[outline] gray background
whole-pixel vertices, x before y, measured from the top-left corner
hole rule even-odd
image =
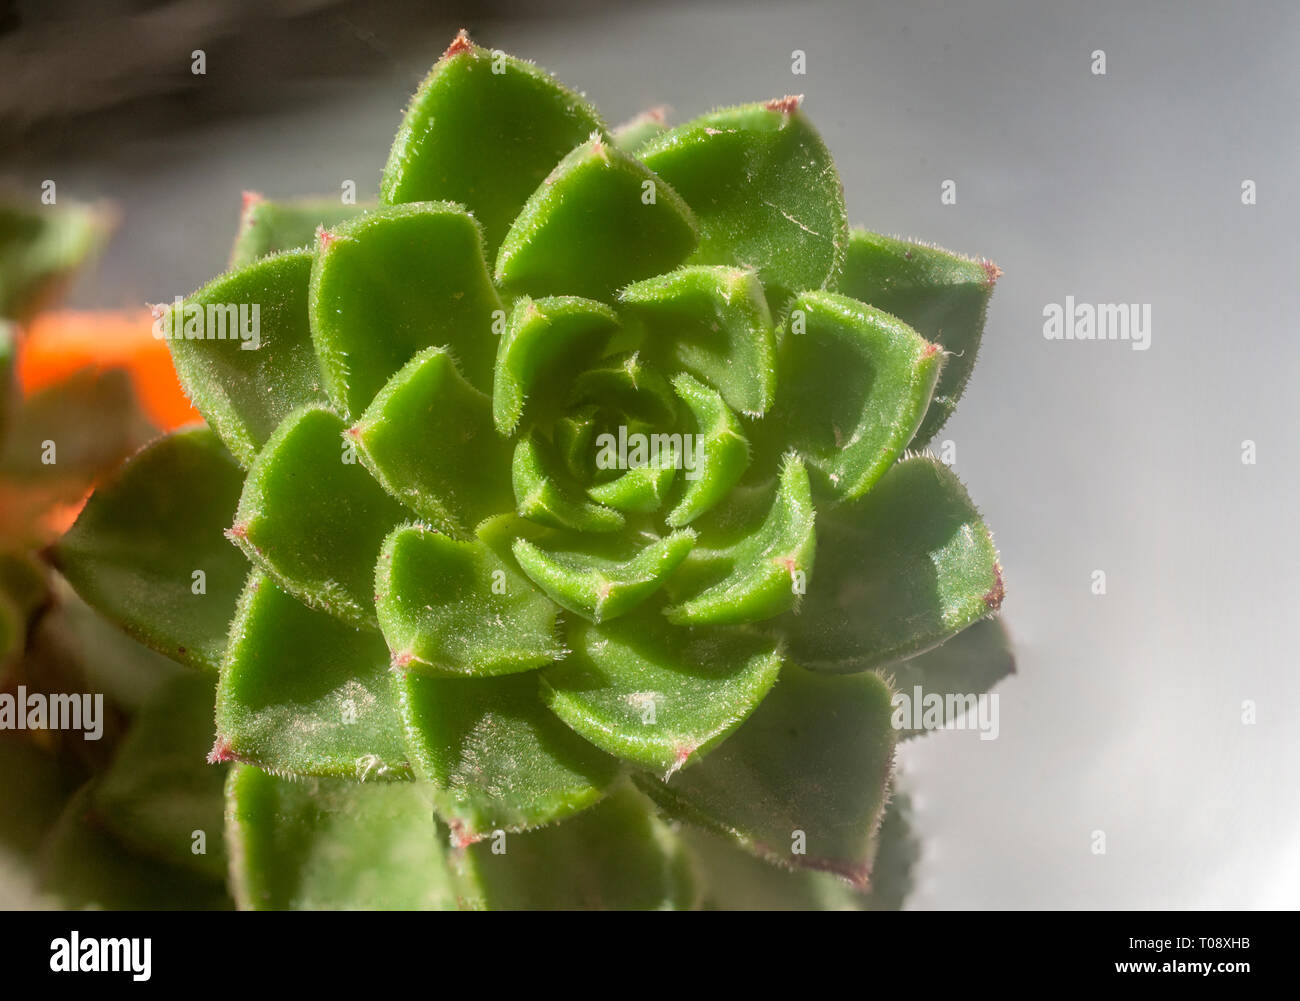
[[[333,24],[339,48],[366,48],[367,73],[354,77],[299,74],[277,80],[269,108],[179,122],[82,155],[70,150],[13,155],[9,174],[24,186],[55,176],[62,197],[115,199],[125,220],[98,270],[74,290],[79,306],[133,306],[190,292],[224,265],[244,187],[276,197],[337,190],[346,177],[371,196],[406,98],[462,21],[481,43],[531,58],[592,97],[611,122],[663,103],[681,120],[712,106],[800,92],[840,165],[854,222],[992,258],[1006,271],[992,303],[979,366],[956,417],[938,437],[956,443],[956,467],[996,532],[1008,580],[1005,616],[1018,644],[1019,673],[1001,685],[1001,737],[982,743],[973,731],[932,734],[900,754],[926,846],[912,907],[1294,907],[1300,903],[1300,743],[1292,629],[1300,542],[1287,524],[1300,484],[1292,432],[1300,353],[1295,347],[1298,153],[1295,123],[1300,7],[1279,3],[930,3],[683,4],[441,17],[373,32],[355,12]],[[1079,301],[1152,303],[1153,346],[1044,340],[1042,308],[1070,294]],[[192,42],[181,34],[153,48],[186,63]],[[1258,205],[1240,204],[1242,179],[1258,182]],[[791,76],[791,50],[807,52],[807,76]],[[940,182],[957,181],[957,205],[940,205]],[[212,61],[203,86],[220,86],[229,68]],[[1242,439],[1258,443],[1258,464],[1241,464]],[[1090,73],[1092,50],[1106,50],[1107,75]],[[1093,570],[1107,572],[1108,594],[1090,593]],[[1257,724],[1242,725],[1244,699],[1256,701]],[[1106,855],[1091,852],[1096,830],[1106,832]]]

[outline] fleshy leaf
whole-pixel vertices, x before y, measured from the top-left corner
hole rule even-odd
[[[409,771],[390,675],[388,650],[377,633],[353,627],[298,602],[263,574],[253,570],[240,601],[218,689],[216,707],[217,738],[209,759],[213,761],[240,760],[282,774],[338,776],[359,780],[405,776]]]
[[[937,725],[942,726],[954,721],[963,712],[969,713],[973,707],[968,698],[988,692],[999,681],[1015,672],[1015,659],[1010,638],[1001,619],[982,619],[934,649],[891,666],[889,671],[895,691],[907,694],[913,705],[929,694],[943,696],[943,704],[938,709]],[[925,734],[929,729],[913,730],[909,727],[913,717],[905,714],[900,734],[903,738]],[[952,703],[948,699],[949,695],[960,696],[960,702]],[[967,726],[975,726],[975,720],[968,715]]]
[[[609,357],[580,373],[574,380],[568,396],[568,402],[573,408],[592,403],[631,420],[653,425],[674,425],[677,415],[676,399],[670,385],[654,367],[646,364],[637,351]]]
[[[136,715],[107,772],[91,791],[93,808],[120,840],[138,850],[217,881],[226,877],[226,856],[223,841],[223,769],[211,767],[203,761],[211,742],[214,687],[214,677],[185,673],[172,680]],[[204,835],[203,852],[195,852],[195,831]]]
[[[513,495],[510,480],[510,448],[496,434],[492,424],[491,401],[462,378],[446,348],[434,347],[419,354],[393,377],[347,434],[356,442],[360,459],[385,490],[416,513],[448,531],[463,535],[484,518],[513,509]]]
[[[377,627],[373,598],[374,566],[384,538],[395,525],[405,520],[408,514],[379,487],[357,460],[350,441],[344,441],[344,424],[333,412],[320,408],[308,408],[287,418],[250,469],[229,536],[248,557],[297,598],[353,624]]]
[[[512,461],[512,476],[518,514],[545,526],[588,532],[606,532],[619,530],[624,524],[623,515],[612,509],[595,503],[583,497],[540,439],[531,434],[518,441]]]
[[[488,274],[479,226],[463,207],[449,203],[417,203],[384,208],[322,232],[311,278],[310,311],[311,329],[326,387],[343,414],[358,416],[393,375],[425,347],[446,346],[468,382],[485,391],[490,388],[497,341],[493,330],[494,314],[503,308]]]
[[[930,341],[941,345],[949,355],[939,378],[930,407],[912,442],[912,449],[922,448],[942,426],[955,408],[974,367],[984,327],[987,306],[1000,271],[991,261],[967,258],[927,244],[891,238],[856,228],[851,234],[845,267],[836,287],[844,293],[901,319]]]
[[[819,675],[787,663],[776,685],[741,728],[696,767],[680,771],[665,783],[645,775],[637,784],[672,815],[726,834],[748,850],[778,865],[832,872],[859,886],[866,886],[894,750],[889,686],[875,674],[838,677]],[[803,854],[794,850],[800,831],[803,835]]]
[[[370,205],[343,204],[340,197],[319,198],[290,201],[270,201],[252,192],[245,192],[238,231],[228,267],[232,269],[242,268],[267,255],[297,249],[311,249],[315,243],[317,229],[332,227],[374,207]]]
[[[944,358],[939,349],[902,322],[850,298],[832,293],[805,293],[794,299],[781,351],[782,384],[770,426],[780,429],[780,442],[796,447],[816,475],[816,483],[836,497],[851,499],[864,495],[904,451],[925,413]]]
[[[250,766],[235,766],[227,783],[228,837],[233,847],[232,890],[241,909],[272,910],[441,910],[457,908],[459,899],[446,847],[438,837],[431,818],[430,789],[422,783],[358,783],[335,779],[311,778],[287,781]]]
[[[113,222],[112,212],[103,206],[59,203],[57,208],[42,205],[34,211],[6,201],[0,205],[0,320],[11,319],[24,323],[55,300],[75,271],[105,243]]]
[[[704,385],[684,372],[673,379],[674,390],[690,411],[697,435],[693,461],[683,461],[686,471],[684,478],[685,487],[680,500],[665,518],[667,524],[676,527],[688,524],[714,507],[724,499],[743,475],[749,464],[749,446],[739,421],[716,390]]]
[[[399,677],[400,697],[408,744],[417,773],[435,785],[434,807],[451,828],[454,842],[463,846],[500,830],[521,830],[563,819],[596,803],[619,773],[618,763],[578,736],[540,703],[535,673],[487,678],[438,678],[409,672]]]
[[[775,332],[763,288],[754,272],[732,267],[691,266],[630,285],[622,290],[619,299],[649,327],[648,349],[666,357],[670,370],[683,369],[717,389],[729,406],[752,417],[761,416],[773,403],[777,381]]]
[[[481,49],[462,36],[457,38],[425,79],[409,105],[393,145],[381,182],[381,200],[387,204],[429,200],[452,200],[466,204],[483,224],[489,249],[496,249],[521,207],[557,162],[593,131],[604,127],[596,111],[583,99],[534,65],[499,52]]]
[[[596,133],[564,158],[525,204],[503,241],[496,260],[495,277],[511,291],[537,296],[567,294],[612,301],[615,291],[630,282],[669,270],[682,262],[695,246],[698,231],[690,208],[665,181]]]
[[[573,540],[577,543],[539,546],[522,537],[514,542],[513,553],[525,574],[557,604],[595,622],[607,621],[621,616],[654,594],[687,555],[694,544],[694,532],[679,531],[640,547],[615,538],[607,542]]]
[[[381,627],[393,656],[394,667],[419,673],[458,676],[484,676],[528,671],[565,655],[554,631],[559,609],[482,541],[459,541],[420,526],[401,526],[384,543],[376,573],[376,599]]]
[[[991,535],[955,474],[931,456],[905,458],[889,471],[868,495],[853,504],[818,514],[818,574],[797,614],[784,623],[792,658],[807,667],[828,671],[861,671],[922,653],[999,608],[1003,597],[1002,577]]]
[[[589,487],[586,493],[595,501],[621,511],[632,513],[652,513],[660,508],[669,494],[680,460],[672,444],[646,464],[634,466],[621,474],[616,479]]]
[[[577,297],[551,297],[534,300],[525,296],[518,300],[512,310],[506,333],[500,343],[494,372],[493,413],[496,429],[503,434],[511,433],[517,427],[526,408],[531,416],[550,417],[558,411],[574,374],[598,358],[620,323],[614,311],[602,303]]]
[[[221,663],[230,621],[247,573],[247,563],[221,535],[231,522],[243,483],[242,471],[210,430],[197,429],[174,433],[148,446],[94,493],[77,520],[52,551],[57,566],[85,601],[146,645],[181,662],[215,671]]]
[[[249,466],[265,442],[288,414],[305,404],[326,400],[308,321],[308,293],[313,257],[309,251],[290,251],[261,259],[246,267],[222,275],[186,299],[179,308],[166,306],[154,325],[166,335],[178,376],[195,406],[242,465]]]
[[[493,853],[495,839],[470,846],[465,853],[464,867],[475,888],[470,902],[479,907],[497,910],[656,910],[689,909],[695,902],[696,892],[689,862],[676,835],[657,817],[645,799],[630,788],[620,788],[599,804],[568,822],[528,833],[506,836],[504,853]]]
[[[755,268],[774,303],[799,290],[824,288],[840,271],[846,253],[849,234],[841,181],[828,150],[799,107],[799,98],[786,99],[716,110],[662,134],[640,149],[638,154],[648,166],[675,187],[697,214],[702,237],[690,263]]]
[[[620,149],[635,155],[638,149],[654,138],[666,131],[666,109],[658,107],[648,109],[614,128],[611,133],[614,142]]]
[[[762,526],[717,555],[717,565],[725,572],[720,578],[674,606],[664,609],[669,621],[680,625],[731,624],[766,620],[795,606],[809,579],[817,546],[810,486],[806,470],[797,458],[790,457],[782,469],[776,497]]]
[[[681,629],[667,627],[656,616],[643,614],[600,625],[572,621],[568,635],[573,651],[567,659],[542,671],[543,697],[552,710],[574,730],[605,751],[666,776],[708,754],[750,715],[775,683],[782,662],[774,641],[737,628]]]
[[[739,847],[729,838],[708,830],[683,825],[679,835],[689,851],[701,884],[701,909],[711,911],[831,911],[860,910],[868,897],[829,873],[806,870],[789,870],[772,865]]]

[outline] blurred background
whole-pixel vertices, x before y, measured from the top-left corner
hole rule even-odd
[[[1300,537],[1280,523],[1300,493],[1295,447],[1300,136],[1295,127],[1300,7],[1283,2],[979,2],[439,3],[332,0],[0,2],[0,193],[35,210],[48,179],[63,201],[96,205],[116,218],[97,262],[67,286],[63,306],[127,316],[195,289],[225,265],[245,189],[273,198],[336,193],[351,179],[361,201],[372,197],[405,100],[460,26],[479,42],[533,59],[590,97],[613,124],[651,105],[668,105],[676,122],[716,106],[798,92],[838,161],[854,223],[992,258],[1006,272],[992,301],[979,364],[957,415],[935,440],[952,442],[956,468],[997,534],[1008,583],[1003,615],[1017,643],[1018,673],[1000,684],[1000,737],[955,730],[905,744],[900,756],[922,849],[909,907],[1294,907],[1300,904],[1300,690],[1293,637],[1300,586]],[[1079,302],[1150,303],[1152,345],[1044,339],[1043,307],[1069,296]],[[142,418],[160,427],[183,416],[157,402]],[[127,450],[140,432],[125,432],[109,452]],[[955,181],[955,204],[940,202],[943,182]],[[793,51],[804,51],[806,74],[792,74]],[[1242,204],[1245,180],[1254,181],[1257,204]],[[204,50],[205,74],[193,74],[194,50]],[[1254,442],[1256,462],[1243,462],[1243,442]]]

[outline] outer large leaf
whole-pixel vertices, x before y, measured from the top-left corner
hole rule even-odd
[[[895,691],[908,695],[910,705],[915,705],[920,690],[923,719],[935,714],[936,725],[941,726],[954,722],[960,713],[970,711],[969,697],[987,693],[999,681],[1015,672],[1015,660],[1010,637],[1001,618],[980,620],[945,642],[927,652],[892,665],[888,670]],[[916,736],[929,730],[911,730],[912,715],[904,714],[903,722],[908,725],[899,732],[902,737]],[[942,706],[932,708],[925,703],[924,696],[932,694],[943,697]],[[962,696],[960,701],[949,702],[948,695]],[[966,726],[975,726],[975,720],[968,717]]]
[[[291,251],[261,259],[246,267],[220,276],[184,301],[180,310],[167,306],[155,324],[166,334],[178,375],[194,404],[238,460],[247,467],[274,430],[291,411],[307,403],[326,401],[308,324],[308,291],[313,255],[306,251]],[[257,337],[243,336],[251,328],[256,307]],[[248,327],[241,327],[237,313],[242,306]]]
[[[240,602],[218,688],[216,708],[217,740],[209,760],[236,760],[253,763],[279,773],[352,777],[356,779],[400,777],[408,772],[400,722],[391,685],[388,650],[377,633],[352,627],[326,614],[308,608],[278,588],[271,579],[254,570]]]
[[[39,865],[41,891],[69,911],[89,908],[113,910],[183,910],[228,909],[231,903],[222,884],[137,854],[104,829],[90,813],[89,785],[73,796],[41,849]]]
[[[468,847],[464,865],[475,887],[471,901],[478,906],[499,910],[620,910],[687,909],[694,904],[695,892],[689,861],[675,835],[651,813],[643,797],[625,787],[611,794],[604,802],[565,823],[524,834],[507,836],[503,843],[495,838]],[[493,846],[502,844],[505,852],[493,853]]]
[[[738,628],[682,629],[668,627],[651,612],[598,626],[574,620],[568,634],[573,651],[567,659],[542,671],[543,696],[550,708],[578,733],[602,749],[641,766],[668,775],[708,754],[751,714],[775,682],[782,662],[773,641]]]
[[[250,469],[229,536],[252,560],[297,598],[353,624],[377,627],[373,601],[374,567],[384,538],[394,526],[405,519],[408,513],[385,493],[360,464],[344,440],[344,424],[333,412],[319,408],[308,408],[288,417]]]
[[[562,819],[594,805],[619,772],[617,763],[571,731],[539,702],[536,674],[466,679],[423,677],[409,671],[400,680],[401,702],[408,743],[417,773],[435,784],[435,807],[451,828],[455,842],[464,846],[499,830],[520,830]]]
[[[374,207],[344,204],[339,197],[309,199],[292,201],[271,201],[251,192],[245,192],[238,231],[228,267],[232,269],[241,268],[267,255],[295,249],[310,249],[314,245],[318,227],[330,228]]]
[[[948,468],[930,456],[918,456],[899,462],[861,501],[819,514],[818,574],[797,615],[784,621],[792,659],[809,667],[829,671],[859,671],[921,653],[998,609],[1003,597],[1002,577],[993,541],[962,485]]]
[[[210,430],[179,431],[148,446],[94,493],[74,525],[53,550],[55,562],[84,600],[150,647],[183,662],[216,671],[224,651],[229,623],[247,572],[247,563],[221,535],[231,522],[242,486],[242,471]],[[201,594],[193,574],[203,572]]]
[[[431,816],[428,787],[420,783],[362,783],[325,779],[286,781],[249,766],[235,766],[227,784],[227,834],[233,850],[232,889],[240,908],[266,910],[407,909],[453,909],[459,902],[454,878]]]
[[[394,666],[419,673],[456,676],[482,676],[529,671],[565,654],[554,633],[558,608],[532,587],[511,562],[503,559],[482,541],[459,541],[420,526],[401,526],[386,539],[377,565],[375,590],[381,627],[393,656]]]
[[[984,325],[987,306],[1000,271],[991,261],[971,259],[919,242],[901,240],[861,230],[852,231],[844,271],[836,286],[842,292],[902,319],[930,341],[938,343],[949,353],[928,411],[913,440],[912,448],[922,448],[946,421],[956,405],[974,367]]]
[[[214,678],[187,673],[173,680],[137,714],[109,769],[91,792],[91,805],[117,837],[143,854],[152,856],[221,882],[226,876],[226,855],[223,838],[223,799],[224,769],[211,767],[203,760],[211,742]],[[195,839],[196,832],[202,832],[202,843]]]
[[[731,839],[706,830],[686,826],[681,829],[680,835],[692,858],[701,886],[701,907],[705,910],[740,911],[820,911],[861,909],[866,896],[832,874],[816,871],[783,869],[756,857],[734,843]]]
[[[97,206],[60,204],[57,209],[44,206],[34,211],[8,204],[0,205],[0,319],[10,318],[24,322],[50,302],[73,273],[104,242],[110,228],[112,214]]]
[[[698,216],[702,236],[692,263],[737,265],[755,268],[775,301],[801,290],[823,288],[840,272],[848,244],[848,227],[841,182],[829,152],[792,97],[777,101],[716,110],[656,137],[638,151],[642,161],[676,188]]]
[[[464,377],[483,390],[490,388],[492,365],[497,349],[493,314],[502,308],[488,274],[478,224],[460,205],[442,202],[394,206],[361,216],[322,234],[311,277],[310,304],[311,330],[327,389],[343,414],[358,416],[393,375],[421,350],[431,346],[448,346]]]
[[[860,886],[866,886],[896,738],[890,722],[890,691],[885,682],[873,673],[841,678],[821,675],[787,664],[778,683],[743,726],[699,765],[676,774],[666,783],[649,777],[639,778],[637,784],[673,815],[728,834],[748,850],[779,865],[833,872]]]
[[[396,137],[381,181],[381,200],[387,204],[445,198],[466,204],[483,224],[491,250],[497,246],[525,201],[561,157],[603,124],[595,110],[579,96],[530,63],[473,45],[462,33],[433,68],[410,103]]]
[[[514,508],[510,476],[511,450],[492,428],[491,401],[462,378],[446,349],[435,347],[420,353],[389,381],[348,434],[357,442],[359,458],[389,494],[435,525],[463,536],[479,521]]]
[[[620,286],[662,272],[680,264],[695,246],[697,235],[693,212],[671,187],[642,164],[597,134],[567,155],[524,205],[498,251],[495,278],[511,290],[536,296],[568,294],[609,301]]]
[[[775,332],[761,283],[753,272],[731,267],[693,267],[687,267],[628,286],[618,296],[631,312],[641,317],[649,329],[647,349],[665,360],[670,370],[683,369],[717,389],[729,406],[752,417],[761,416],[773,402],[777,383]]]
[[[852,498],[865,494],[903,452],[925,414],[944,356],[908,326],[851,298],[831,293],[804,293],[795,298],[781,352],[781,386],[769,429],[776,430],[782,447],[795,446],[816,474],[816,483],[837,498]]]

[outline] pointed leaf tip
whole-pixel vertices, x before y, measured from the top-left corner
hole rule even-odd
[[[448,59],[462,53],[470,52],[473,48],[473,44],[469,36],[467,29],[461,28],[443,53],[443,58]]]

